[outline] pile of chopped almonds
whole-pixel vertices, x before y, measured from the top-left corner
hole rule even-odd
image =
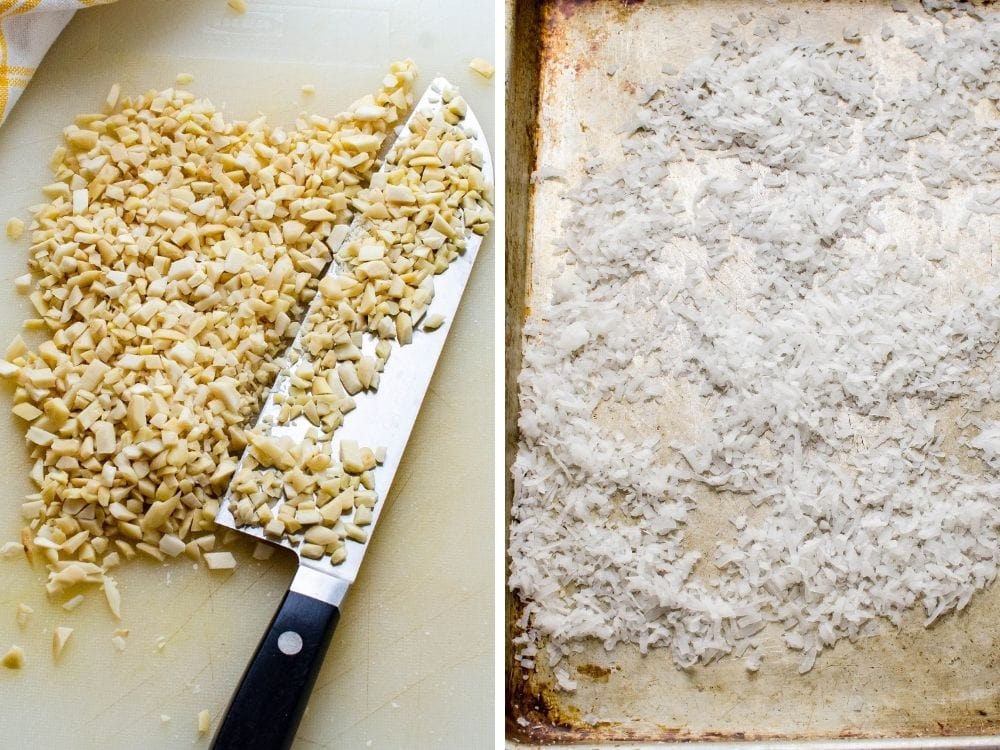
[[[325,277],[319,285],[320,302],[311,308],[301,340],[312,361],[299,367],[278,421],[285,422],[303,413],[316,426],[331,434],[342,421],[342,414],[324,408],[330,388],[341,405],[352,406],[343,396],[376,389],[394,338],[400,345],[411,344],[414,323],[423,317],[433,296],[433,276],[444,272],[465,248],[467,231],[485,235],[492,220],[490,189],[481,171],[482,155],[459,123],[467,108],[462,98],[445,91],[448,107],[432,119],[417,112],[408,133],[401,136],[386,159],[391,168],[374,174],[368,188],[360,191],[351,206],[362,216],[360,232],[343,245],[336,258],[344,273]],[[373,356],[363,355],[360,342],[366,332],[380,339]],[[346,236],[348,227],[337,228]]]
[[[277,439],[251,435],[251,450],[232,486],[232,512],[237,524],[246,526],[261,525],[271,538],[281,538],[288,534],[299,544],[300,555],[317,560],[328,554],[334,566],[347,559],[345,540],[366,541],[367,536],[362,527],[371,523],[376,497],[371,470],[376,464],[375,454],[347,440],[341,442],[340,464],[334,464],[331,442],[318,442],[311,435],[301,444],[292,444],[289,438]],[[342,515],[353,512],[353,517],[345,520]]]
[[[414,327],[426,316],[424,330],[434,330],[444,322],[440,315],[425,315],[434,294],[434,281],[465,248],[469,232],[484,236],[492,220],[492,190],[482,173],[483,157],[461,122],[466,113],[465,101],[453,91],[443,91],[443,107],[433,115],[418,111],[386,157],[386,165],[351,202],[360,217],[353,231],[342,225],[333,231],[345,241],[336,256],[340,274],[326,276],[319,284],[319,298],[312,304],[301,335],[302,354],[291,375],[287,395],[276,394],[279,424],[304,416],[315,429],[302,445],[249,432],[251,451],[234,480],[231,511],[238,525],[262,525],[269,536],[279,538],[292,534],[301,555],[318,560],[328,554],[334,566],[346,560],[345,539],[364,542],[377,498],[372,471],[385,457],[384,449],[371,450],[347,439],[339,442],[339,463],[334,462],[330,438],[354,404],[353,395],[376,388],[395,340],[399,346],[411,343]],[[372,356],[364,353],[362,346],[365,334],[378,339]]]
[[[140,552],[158,560],[184,552],[196,560],[214,548],[213,518],[247,439],[244,427],[278,370],[276,361],[292,336],[339,239],[337,228],[350,222],[357,207],[371,203],[366,186],[386,136],[412,103],[413,63],[393,63],[379,90],[332,120],[317,116],[299,119],[293,131],[267,125],[263,117],[249,122],[228,122],[207,101],[175,89],[120,101],[117,84],[108,96],[104,113],[78,116],[51,160],[56,180],[43,190],[49,202],[37,208],[30,229],[30,268],[36,280],[30,298],[38,316],[26,328],[51,331],[51,338],[32,352],[18,336],[0,361],[0,375],[16,378],[14,413],[30,424],[27,434],[37,491],[21,507],[28,525],[21,539],[28,553],[38,550],[50,564],[48,591],[55,595],[81,583],[101,584],[117,616],[119,596],[108,570]]]

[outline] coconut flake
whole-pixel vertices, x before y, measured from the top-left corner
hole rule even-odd
[[[1000,561],[1000,428],[997,421],[1000,284],[987,272],[1000,193],[995,117],[982,117],[981,101],[1000,99],[1000,21],[950,20],[945,34],[918,19],[914,38],[900,39],[918,62],[904,77],[876,69],[859,46],[778,38],[780,25],[714,30],[718,46],[680,72],[669,90],[637,93],[633,126],[621,134],[622,162],[589,155],[583,178],[566,192],[565,262],[526,328],[520,387],[520,445],[515,463],[510,586],[525,603],[515,644],[522,665],[531,669],[543,652],[562,690],[576,685],[559,662],[586,641],[668,648],[679,668],[743,653],[747,670],[760,668],[759,645],[769,623],[779,624],[804,673],[838,640],[875,636],[884,620],[899,626],[906,611],[922,606],[927,624],[965,605],[996,578]],[[692,510],[720,495],[747,506],[703,573],[694,574],[701,554],[685,543]]]

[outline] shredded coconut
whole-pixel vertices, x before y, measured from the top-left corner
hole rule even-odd
[[[562,689],[575,686],[559,662],[587,641],[669,648],[679,668],[742,655],[750,672],[762,666],[757,643],[774,624],[807,673],[823,650],[841,640],[874,635],[883,619],[899,626],[906,611],[921,606],[927,624],[965,605],[996,578],[1000,556],[1000,380],[996,377],[1000,298],[991,233],[1000,228],[1000,114],[1000,21],[965,15],[941,26],[924,19],[892,40],[909,54],[906,74],[888,77],[866,53],[867,37],[851,44],[779,38],[777,27],[715,29],[716,47],[664,87],[640,91],[618,164],[593,159],[563,199],[572,205],[563,227],[564,267],[525,326],[509,581],[524,604],[517,644],[522,665],[534,667],[541,643]],[[741,508],[706,561],[691,542],[701,507],[725,500]]]

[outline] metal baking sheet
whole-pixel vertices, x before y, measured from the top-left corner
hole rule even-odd
[[[640,656],[637,648],[621,646],[608,653],[597,643],[570,659],[569,670],[580,686],[572,694],[556,690],[551,672],[542,664],[526,674],[512,659],[510,645],[519,603],[508,595],[506,723],[509,747],[583,743],[756,742],[771,748],[783,743],[843,747],[1000,747],[1000,655],[995,641],[1000,610],[1000,585],[978,595],[966,610],[924,629],[918,612],[898,630],[886,624],[880,636],[852,644],[844,641],[822,654],[815,669],[802,677],[797,674],[798,656],[776,641],[765,644],[765,666],[752,675],[734,658],[680,672],[664,648]],[[527,2],[508,2],[507,206],[506,441],[508,470],[517,446],[517,381],[522,343],[521,330],[536,301],[544,300],[554,263],[551,251],[565,208],[558,194],[580,174],[580,155],[614,141],[616,131],[635,106],[634,94],[644,80],[656,80],[664,63],[681,68],[711,47],[710,25],[734,22],[740,10],[766,21],[783,14],[810,36],[838,40],[848,24],[875,38],[885,22],[901,30],[909,27],[908,13],[895,13],[889,4],[839,0],[831,2],[758,3],[727,0],[627,3],[616,0]],[[539,166],[563,171],[567,180],[532,184],[529,174]],[[936,23],[914,2],[905,6],[920,23]],[[881,65],[894,65],[890,48],[873,50]],[[705,549],[712,549],[711,518],[703,529]]]

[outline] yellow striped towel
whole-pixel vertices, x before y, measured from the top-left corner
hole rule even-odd
[[[2,124],[27,84],[42,58],[52,43],[77,10],[84,7],[109,3],[115,0],[0,0],[0,124]]]

